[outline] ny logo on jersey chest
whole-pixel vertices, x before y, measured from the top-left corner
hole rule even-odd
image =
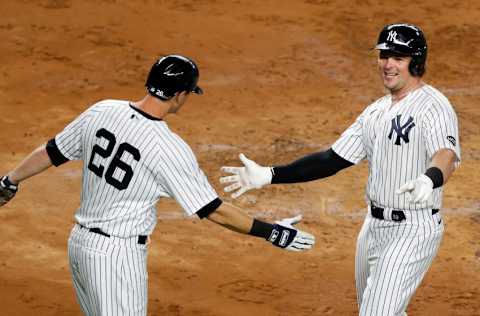
[[[411,130],[415,125],[413,117],[409,117],[405,124],[401,125],[401,115],[398,115],[394,118],[393,118],[391,122],[392,124],[390,132],[388,136],[389,139],[393,139],[392,138],[394,131],[396,135],[395,145],[401,145],[401,141],[402,139],[405,143],[409,143],[409,133]]]

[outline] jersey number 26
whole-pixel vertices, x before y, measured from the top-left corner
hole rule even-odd
[[[134,174],[132,167],[125,162],[121,160],[123,154],[126,152],[130,153],[134,160],[139,161],[140,157],[140,153],[138,149],[127,143],[121,143],[118,148],[113,158],[107,168],[105,174],[105,181],[114,187],[119,190],[123,190],[127,188]],[[96,132],[95,136],[98,138],[103,138],[108,141],[107,147],[103,148],[97,144],[93,146],[91,156],[88,165],[88,169],[101,178],[103,177],[105,167],[100,164],[96,166],[93,162],[96,154],[103,158],[107,158],[111,156],[116,143],[115,135],[103,128]],[[122,179],[120,180],[113,177],[114,173],[117,168],[124,172]]]

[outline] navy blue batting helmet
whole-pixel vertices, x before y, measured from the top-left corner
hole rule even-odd
[[[375,48],[378,50],[390,51],[399,54],[411,56],[412,60],[409,66],[409,70],[412,75],[420,77],[425,73],[425,67],[427,55],[427,43],[424,35],[421,29],[413,24],[400,23],[386,25],[381,31]]]
[[[188,91],[198,94],[203,94],[203,90],[197,85],[199,77],[199,71],[197,66],[194,61],[189,58],[179,55],[168,55],[161,58],[156,62],[153,65],[147,78],[145,85],[149,94],[162,100],[169,100],[178,92]]]

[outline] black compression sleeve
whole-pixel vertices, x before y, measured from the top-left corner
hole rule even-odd
[[[342,169],[352,166],[354,164],[337,155],[331,148],[326,151],[311,154],[297,160],[287,165],[281,166],[275,166],[273,169],[272,184],[277,183],[294,183],[305,182],[327,177],[335,174]]]

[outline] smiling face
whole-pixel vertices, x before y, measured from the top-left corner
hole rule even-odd
[[[406,91],[416,84],[420,79],[411,75],[409,71],[409,65],[412,57],[385,50],[380,50],[377,62],[378,62],[378,67],[379,73],[384,85],[393,95],[400,94],[404,91]]]

